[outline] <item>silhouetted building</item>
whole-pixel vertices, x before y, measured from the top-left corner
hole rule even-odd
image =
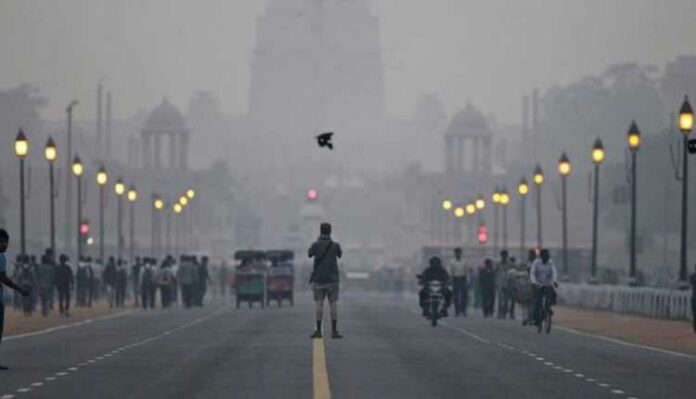
[[[143,165],[145,169],[163,169],[165,166],[162,159],[163,156],[162,152],[165,145],[164,141],[168,140],[168,162],[166,166],[169,169],[185,170],[188,168],[189,138],[189,131],[186,127],[185,120],[181,113],[165,99],[164,101],[151,112],[147,118],[145,125],[141,132],[142,140],[142,147]]]
[[[469,104],[464,109],[458,112],[452,120],[449,127],[445,133],[445,169],[447,174],[460,174],[465,173],[492,174],[492,140],[493,136],[490,130],[488,122],[483,114]]]

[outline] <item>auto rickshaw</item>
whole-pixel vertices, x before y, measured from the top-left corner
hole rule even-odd
[[[236,298],[236,307],[239,308],[242,302],[247,302],[249,307],[252,308],[254,302],[259,302],[264,309],[266,302],[267,280],[268,273],[267,268],[267,262],[263,251],[255,251],[247,250],[235,252],[235,258],[236,266],[235,268],[234,287]]]
[[[265,252],[266,258],[270,263],[267,284],[266,301],[266,305],[269,306],[271,301],[276,301],[281,308],[284,300],[289,301],[291,308],[294,304],[294,297],[293,293],[294,287],[294,252],[287,250],[273,250]]]

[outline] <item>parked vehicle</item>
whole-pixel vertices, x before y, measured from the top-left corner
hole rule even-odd
[[[276,301],[281,308],[284,300],[286,300],[290,303],[290,307],[294,305],[294,282],[295,278],[294,261],[294,252],[287,250],[272,250],[266,252],[266,258],[270,263],[268,274],[266,297],[266,305],[269,306],[271,301]]]
[[[235,270],[234,283],[233,287],[235,291],[236,301],[236,307],[239,308],[242,302],[247,302],[249,307],[252,308],[254,302],[259,302],[263,309],[266,304],[266,300],[268,269],[264,251],[235,251]]]

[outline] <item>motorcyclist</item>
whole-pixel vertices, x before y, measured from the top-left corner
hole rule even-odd
[[[532,284],[534,293],[534,321],[538,323],[539,317],[539,313],[542,308],[542,301],[544,296],[549,296],[551,306],[555,303],[556,294],[554,288],[558,286],[557,281],[557,270],[553,261],[550,257],[548,249],[542,249],[540,253],[540,257],[535,260],[532,264],[530,272],[530,280]],[[553,313],[549,307],[549,312]]]
[[[450,276],[446,269],[442,265],[442,263],[439,257],[431,257],[429,260],[429,265],[419,277],[419,283],[424,286],[419,292],[419,302],[424,316],[427,316],[427,304],[426,302],[428,293],[427,282],[438,281],[443,283],[442,293],[445,301],[442,313],[442,317],[448,317],[448,310],[451,303],[452,293],[448,286],[451,282]]]

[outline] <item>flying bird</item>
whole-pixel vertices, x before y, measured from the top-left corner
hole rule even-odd
[[[333,132],[326,132],[316,136],[317,142],[320,148],[327,147],[330,149],[328,150],[333,150],[334,146],[333,148],[332,138],[334,134]]]

